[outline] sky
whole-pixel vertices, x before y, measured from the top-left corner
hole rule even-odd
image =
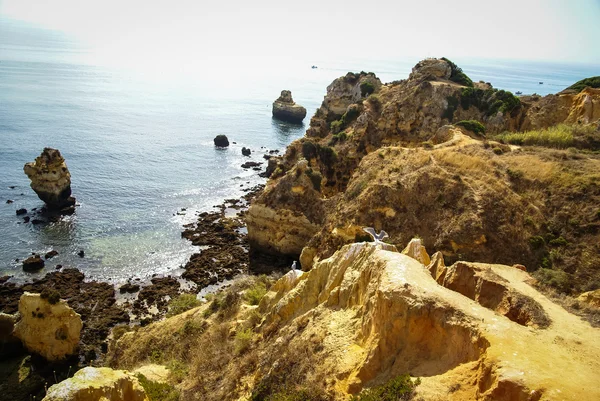
[[[295,2],[280,0],[233,1],[229,0],[170,0],[0,0],[0,35],[8,35],[15,20],[25,22],[33,26],[62,33],[83,50],[80,55],[87,63],[130,66],[151,65],[161,69],[167,64],[182,64],[190,67],[210,63],[249,61],[274,62],[294,59],[303,60],[324,60],[339,57],[388,59],[438,57],[535,60],[600,64],[600,0],[505,0],[501,2],[477,0],[432,1],[428,0],[403,1],[399,0],[303,0]]]

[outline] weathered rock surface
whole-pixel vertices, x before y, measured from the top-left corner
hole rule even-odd
[[[600,393],[595,384],[599,366],[600,347],[596,341],[599,331],[551,302],[526,283],[532,279],[527,273],[508,266],[473,264],[464,269],[457,266],[447,277],[454,276],[453,282],[469,282],[475,273],[491,279],[481,286],[466,286],[472,290],[479,288],[481,292],[478,302],[473,301],[463,286],[453,287],[466,293],[468,297],[438,284],[422,264],[408,256],[396,252],[386,251],[371,243],[347,245],[330,258],[317,263],[312,270],[298,278],[292,288],[289,277],[284,276],[265,297],[261,307],[267,314],[262,328],[270,333],[277,327],[277,338],[283,338],[284,347],[306,347],[316,336],[323,350],[313,356],[313,362],[322,377],[336,378],[332,386],[354,394],[368,384],[409,372],[423,381],[416,391],[425,399],[472,400],[549,400],[598,398]],[[505,291],[527,298],[552,322],[551,326],[527,326],[513,320],[493,304],[486,303]],[[563,375],[576,370],[577,375]],[[494,284],[499,285],[500,291],[496,291]]]
[[[62,300],[53,305],[39,295],[25,292],[21,297],[19,303],[19,312],[22,318],[15,326],[15,336],[19,338],[27,349],[40,355],[50,361],[57,361],[75,353],[78,347],[82,325],[81,317]]]
[[[597,308],[600,308],[600,289],[593,291],[589,291],[581,294],[577,299],[579,301],[586,305]]]
[[[23,266],[23,270],[29,272],[37,271],[43,269],[45,264],[44,260],[39,256],[41,255],[33,255],[23,261],[22,266]]]
[[[432,58],[423,60],[416,64],[413,68],[409,79],[419,80],[430,79],[449,79],[451,75],[451,67],[445,60]]]
[[[31,187],[36,193],[41,200],[45,202],[49,209],[56,210],[66,213],[74,212],[75,198],[71,197],[71,176],[64,159],[59,150],[45,147],[40,156],[36,158],[35,162],[26,163],[24,167],[24,171],[31,181]]]
[[[117,401],[148,401],[148,397],[136,378],[132,375],[125,371],[106,368],[85,367],[77,372],[73,377],[51,386],[42,401],[100,401],[104,400]]]
[[[273,116],[279,119],[290,122],[295,123],[301,123],[305,117],[307,112],[303,106],[296,104],[293,100],[291,92],[288,90],[283,90],[279,98],[273,102],[273,106],[272,110]]]

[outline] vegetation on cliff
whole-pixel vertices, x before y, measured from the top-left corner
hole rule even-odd
[[[454,63],[448,59],[444,57],[440,59],[445,61],[449,64],[451,68],[451,72],[450,79],[452,81],[468,87],[473,87],[473,83],[471,79],[463,72],[463,70]]]
[[[596,88],[600,88],[600,76],[594,76],[596,77],[591,77],[583,79],[568,87],[567,89],[571,89],[580,92],[587,87]]]

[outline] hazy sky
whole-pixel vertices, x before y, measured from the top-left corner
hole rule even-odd
[[[387,59],[409,57],[417,59],[432,56],[542,60],[600,64],[600,0],[505,0],[501,2],[478,0],[450,1],[310,0],[290,1],[278,0],[234,1],[88,0],[0,0],[0,17],[28,21],[38,26],[65,32],[83,43],[90,50],[85,56],[90,63],[123,65],[177,63],[199,64],[244,58],[255,60],[265,57],[275,60],[280,59],[322,60],[343,57]]]

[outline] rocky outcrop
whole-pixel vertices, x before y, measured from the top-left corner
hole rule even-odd
[[[23,270],[27,272],[32,272],[37,271],[43,269],[45,264],[44,260],[39,256],[41,255],[33,255],[23,261],[22,266],[23,266]]]
[[[408,79],[415,80],[449,79],[452,71],[450,64],[446,61],[441,59],[430,58],[421,61],[414,66]]]
[[[14,335],[19,338],[27,349],[40,355],[50,361],[58,361],[75,353],[79,344],[80,334],[82,327],[82,321],[80,315],[70,308],[65,301],[61,300],[54,304],[36,294],[25,292],[19,300],[19,312],[22,319],[15,325]]]
[[[35,162],[26,163],[24,167],[24,171],[31,181],[31,187],[36,193],[41,200],[45,202],[49,209],[59,211],[62,213],[69,214],[74,212],[75,198],[71,197],[71,176],[64,159],[59,150],[51,148],[45,148],[40,156],[36,158]]]
[[[113,370],[109,368],[103,368],[85,367],[77,372],[73,377],[53,385],[49,388],[43,401],[144,401],[149,400],[144,390],[135,377],[127,372],[120,370]]]
[[[323,217],[323,207],[321,198],[314,182],[313,171],[309,168],[306,160],[300,160],[294,169],[294,173],[288,175],[280,181],[278,185],[265,188],[261,196],[262,202],[255,202],[250,206],[246,219],[248,230],[248,238],[251,248],[256,251],[275,254],[283,254],[297,259],[306,243],[318,230]]]
[[[273,117],[286,121],[294,123],[301,123],[305,117],[307,112],[303,106],[296,104],[293,100],[291,92],[288,90],[283,90],[279,98],[273,102],[273,106],[272,111]]]
[[[214,139],[214,145],[217,147],[228,147],[229,145],[229,141],[226,135],[217,135]]]
[[[600,396],[594,384],[600,350],[595,343],[597,330],[552,303],[527,284],[532,278],[526,273],[509,266],[476,264],[464,270],[457,265],[447,277],[454,276],[454,282],[469,282],[474,270],[490,279],[480,289],[480,298],[474,300],[465,289],[476,290],[479,285],[449,288],[438,284],[423,265],[413,258],[396,252],[382,250],[378,245],[364,243],[347,245],[330,258],[317,263],[312,270],[293,282],[285,275],[264,299],[261,309],[267,312],[262,328],[268,333],[275,331],[283,347],[305,347],[318,337],[321,351],[310,360],[319,372],[319,377],[335,378],[329,384],[343,392],[355,393],[365,386],[408,372],[422,378],[416,398],[459,400],[530,400],[543,398],[547,400],[593,398]],[[508,316],[491,300],[505,291],[527,298],[552,322],[552,326],[526,326]],[[268,351],[275,354],[286,352],[277,350],[277,340]],[[579,375],[563,375],[569,371],[577,371]],[[491,283],[499,284],[499,292]]]
[[[585,305],[591,306],[591,307],[600,309],[600,289],[592,291],[589,291],[581,294],[577,299],[579,302]]]

